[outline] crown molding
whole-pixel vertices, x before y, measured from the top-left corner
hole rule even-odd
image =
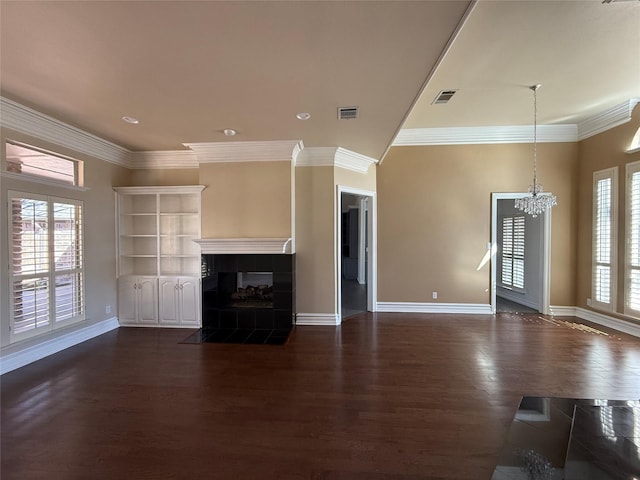
[[[335,166],[361,173],[366,173],[372,164],[377,164],[379,160],[339,147],[338,146],[335,156]]]
[[[202,192],[206,187],[205,185],[180,185],[176,186],[137,186],[113,187],[113,190],[119,193],[130,194],[190,194]]]
[[[174,151],[143,151],[131,152],[129,157],[130,159],[129,167],[132,169],[175,169],[198,168],[198,161],[195,152],[191,150],[178,150]]]
[[[293,254],[291,238],[226,238],[222,239],[208,238],[193,240],[200,245],[202,254]]]
[[[339,147],[312,147],[303,149],[298,158],[296,164],[297,167],[316,167],[327,166],[344,168],[359,173],[366,173],[372,164],[377,164],[378,161],[370,157]]]
[[[583,121],[578,124],[578,140],[583,140],[590,137],[630,121],[631,119],[633,110],[638,103],[640,103],[640,99],[630,99],[620,104],[610,108]]]
[[[418,146],[441,145],[484,144],[533,143],[533,125],[520,125],[518,126],[455,127],[401,129],[391,146]],[[566,142],[575,142],[578,138],[578,126],[573,125],[537,125],[537,141],[541,143]]]
[[[301,140],[287,140],[283,141],[263,141],[229,142],[189,143],[182,144],[195,152],[198,163],[259,162],[288,161],[293,161],[303,148]]]
[[[0,109],[2,113],[0,117],[0,126],[41,139],[72,150],[92,156],[105,161],[126,167],[130,167],[129,155],[130,151],[122,147],[79,129],[6,98],[0,96]]]
[[[337,147],[308,147],[301,151],[297,158],[295,166],[298,167],[310,167],[314,166],[316,167],[329,166],[333,167]]]

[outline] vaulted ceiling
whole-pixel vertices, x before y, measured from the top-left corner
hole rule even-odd
[[[531,124],[529,84],[544,84],[539,93],[540,119],[542,123],[575,123],[633,97],[640,98],[640,2],[560,1],[346,1],[248,2],[190,1],[130,2],[0,1],[0,94],[134,151],[181,150],[184,143],[302,139],[305,146],[342,147],[380,160],[401,128]],[[337,120],[337,108],[355,106],[360,110],[357,120]],[[440,90],[458,90],[448,105],[431,104]],[[122,121],[124,115],[141,120],[136,126]],[[295,117],[299,113],[310,112],[311,118],[302,122]],[[227,127],[238,131],[233,138],[222,134]]]

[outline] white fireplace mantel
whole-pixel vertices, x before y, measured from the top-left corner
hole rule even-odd
[[[193,241],[201,245],[201,254],[289,254],[294,253],[292,250],[292,238],[204,238]]]

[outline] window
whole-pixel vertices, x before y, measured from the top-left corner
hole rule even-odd
[[[635,162],[627,165],[627,197],[626,201],[627,215],[627,237],[625,297],[625,313],[636,317],[640,317],[640,162]]]
[[[502,261],[501,282],[503,286],[515,289],[524,289],[525,248],[525,220],[524,216],[509,216],[502,219]]]
[[[617,167],[594,173],[593,212],[593,237],[592,306],[605,310],[613,311],[615,304],[615,281],[616,271],[615,266],[616,254],[617,214],[617,180],[618,172]]]
[[[37,178],[41,180],[49,181],[66,184],[74,186],[82,186],[82,162],[21,144],[7,141],[5,145],[6,153],[6,164],[5,171],[10,174],[24,175]]]
[[[82,203],[77,201],[9,191],[9,228],[11,304],[10,318],[11,326],[11,340],[15,341],[48,331],[84,319],[83,248],[82,217]]]
[[[640,151],[640,128],[638,128],[627,151],[627,153],[634,153],[638,151]]]

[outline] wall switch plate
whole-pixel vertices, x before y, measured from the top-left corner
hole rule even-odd
[[[106,314],[110,314],[111,312],[111,306],[109,305],[108,304],[105,308],[105,312]]]

